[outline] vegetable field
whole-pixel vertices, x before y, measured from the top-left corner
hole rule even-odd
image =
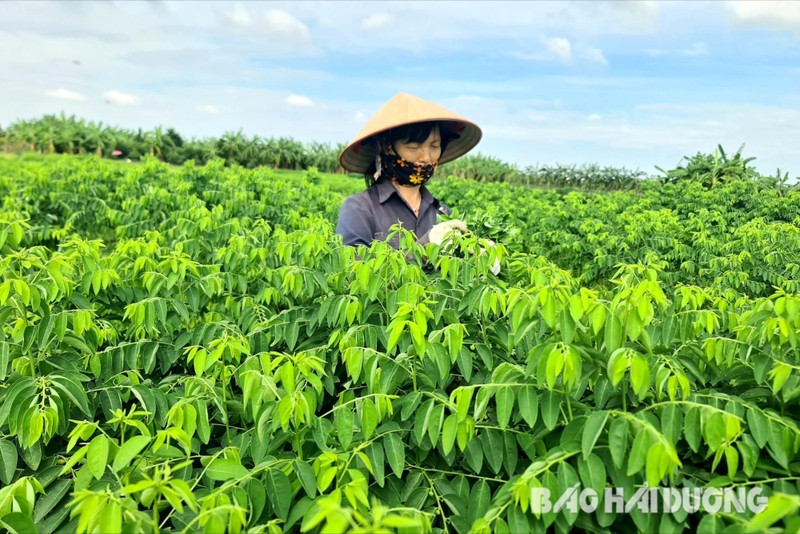
[[[140,165],[73,156],[0,158],[0,524],[10,532],[570,532],[752,532],[800,530],[800,339],[800,191],[759,177],[741,159],[692,161],[665,180],[611,193],[560,192],[450,178],[430,186],[478,234],[499,244],[482,255],[476,236],[461,237],[450,249],[423,248],[400,229],[400,251],[380,242],[357,250],[343,246],[333,231],[344,194],[317,173],[289,181],[268,170],[225,166],[222,160],[172,167],[150,158]],[[654,509],[641,505],[610,511],[604,505],[604,490],[621,487],[626,499],[644,487],[759,489],[765,499],[759,509]],[[597,509],[588,512],[573,499],[559,510],[539,507],[532,497],[547,489],[554,500],[574,487],[601,495]],[[497,256],[503,266],[499,277],[489,271]]]

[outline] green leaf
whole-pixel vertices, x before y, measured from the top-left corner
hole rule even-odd
[[[267,499],[266,490],[261,480],[255,479],[251,479],[247,485],[247,495],[252,507],[251,524],[254,522],[259,522],[265,508]],[[316,492],[316,482],[314,479],[314,489]]]
[[[560,413],[561,403],[560,395],[551,391],[547,391],[542,394],[541,403],[542,417],[546,427],[549,430],[553,430],[558,424],[559,417]]]
[[[614,465],[619,469],[623,466],[623,462],[627,455],[628,445],[628,432],[629,426],[628,422],[623,416],[616,419],[610,424],[608,437],[609,439],[609,448]]]
[[[751,408],[746,411],[746,415],[747,421],[751,435],[760,448],[763,448],[767,442],[769,434],[769,428],[767,420],[761,411],[755,408]]]
[[[344,450],[348,450],[353,438],[354,430],[354,421],[355,417],[351,405],[343,405],[335,409],[334,416],[334,420],[337,431],[338,438],[341,445]]]
[[[145,447],[147,447],[151,440],[149,437],[140,435],[128,438],[124,444],[120,447],[115,456],[112,466],[112,471],[117,472],[129,465],[132,460],[138,456]]]
[[[99,521],[97,526],[99,532],[108,533],[114,533],[121,532],[122,522],[122,510],[120,505],[116,502],[109,499],[100,514]]]
[[[658,487],[664,475],[661,468],[662,464],[662,457],[667,454],[663,443],[659,441],[651,446],[647,452],[646,465],[646,480],[650,487]]]
[[[626,474],[629,476],[636,474],[644,467],[647,460],[647,454],[651,443],[651,439],[648,432],[644,430],[639,430],[637,433],[632,446],[629,458],[628,467]]]
[[[31,518],[26,514],[19,512],[13,512],[3,516],[0,520],[0,524],[5,526],[10,534],[37,534],[36,528]]]
[[[800,500],[797,496],[775,493],[769,499],[766,508],[756,515],[745,525],[747,532],[764,532],[778,521],[783,518],[796,512],[800,504]]]
[[[37,500],[34,510],[33,519],[37,523],[44,519],[57,504],[67,495],[72,484],[71,480],[58,480],[50,486],[46,488],[46,493]]]
[[[489,509],[491,502],[491,490],[488,484],[484,479],[479,479],[473,486],[470,494],[467,512],[467,523],[471,525],[479,518],[483,517]]]
[[[467,444],[464,454],[467,463],[472,470],[477,474],[480,472],[483,464],[483,453],[480,441],[478,439],[472,438]]]
[[[294,461],[294,470],[303,488],[308,496],[312,499],[316,497],[317,486],[316,479],[313,469],[307,462],[298,459]]]
[[[584,460],[588,458],[600,436],[604,428],[609,415],[607,411],[601,411],[592,413],[585,424],[582,436],[582,453]]]
[[[381,443],[373,442],[366,448],[365,452],[372,465],[372,472],[376,482],[380,487],[384,487],[385,481],[385,452]]]
[[[683,413],[677,405],[673,404],[669,404],[662,410],[661,417],[661,431],[673,445],[676,445],[681,435],[683,424]]]
[[[622,323],[616,315],[612,314],[607,317],[605,324],[605,336],[604,340],[606,352],[611,353],[621,346],[625,332]]]
[[[650,386],[650,370],[648,361],[645,357],[637,353],[633,357],[630,370],[631,376],[631,383],[635,392],[640,399],[644,398],[648,391]]]
[[[363,398],[361,406],[361,426],[364,439],[367,440],[372,436],[378,424],[379,416],[377,409],[373,401],[368,398]]]
[[[457,415],[451,413],[445,420],[443,425],[441,447],[442,445],[442,451],[445,456],[449,454],[453,447],[456,438],[458,423]]]
[[[10,351],[8,343],[4,341],[0,341],[0,381],[5,381],[7,377],[8,366],[9,362],[9,357]]]
[[[499,426],[504,429],[508,426],[509,420],[514,407],[515,397],[515,390],[511,387],[500,387],[495,394],[495,399],[497,407],[497,417]]]
[[[267,492],[267,496],[273,508],[277,515],[281,520],[285,521],[288,516],[292,498],[292,490],[290,481],[286,474],[278,469],[270,469],[267,473],[265,483]]]
[[[587,458],[581,458],[578,462],[578,472],[584,488],[589,488],[594,489],[600,495],[602,495],[606,484],[606,471],[605,466],[602,460],[598,455],[591,453]]]
[[[401,412],[401,419],[404,421],[409,419],[415,412],[421,401],[422,397],[422,393],[418,391],[413,391],[406,396],[403,400],[403,406]]]
[[[107,437],[103,435],[98,435],[90,442],[87,454],[87,464],[93,476],[97,479],[101,478],[104,472],[108,462],[109,446],[109,441]]]
[[[505,452],[504,448],[503,433],[493,429],[485,429],[480,436],[480,440],[482,445],[484,456],[489,465],[494,473],[498,475],[502,467]]]
[[[701,408],[694,407],[689,409],[684,420],[684,436],[689,446],[693,452],[698,453],[702,437],[701,430]]]
[[[5,423],[12,411],[12,407],[21,406],[21,403],[15,403],[16,398],[24,399],[34,394],[35,388],[35,384],[32,377],[21,377],[12,383],[4,392],[4,397],[2,405],[0,408],[0,427]]]
[[[0,480],[5,484],[9,484],[13,481],[18,461],[18,455],[16,447],[12,442],[2,439],[0,442]]]
[[[400,438],[396,433],[385,434],[383,442],[384,449],[386,454],[386,458],[394,474],[399,478],[401,477],[405,467],[405,448],[404,444]]]
[[[443,423],[445,406],[442,404],[437,404],[431,412],[429,421],[427,427],[428,436],[434,448],[438,442]]]
[[[699,522],[697,528],[697,534],[721,534],[723,531],[723,525],[721,520],[714,514],[706,514]],[[766,529],[760,529],[754,532],[764,532]]]
[[[534,386],[525,386],[520,389],[518,396],[518,404],[521,416],[531,429],[534,427],[538,418],[538,396]]]
[[[240,462],[229,459],[223,458],[215,458],[208,466],[206,470],[206,474],[211,480],[222,481],[245,478],[249,472]]]
[[[88,417],[92,417],[92,413],[89,408],[87,395],[81,383],[71,377],[62,374],[52,373],[49,377],[54,388],[62,393]]]
[[[36,471],[41,463],[42,455],[42,442],[37,442],[31,447],[20,449],[20,456],[25,463],[31,470]]]
[[[435,406],[434,399],[430,399],[425,402],[417,412],[414,423],[413,434],[417,443],[421,443],[424,437],[432,416]]]

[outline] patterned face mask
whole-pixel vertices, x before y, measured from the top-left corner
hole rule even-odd
[[[385,149],[376,155],[376,168],[379,169],[374,176],[376,180],[381,176],[389,178],[393,178],[398,185],[407,187],[423,185],[429,181],[433,175],[435,170],[438,165],[438,161],[428,164],[418,164],[410,162],[402,158],[396,153],[391,145],[382,143]]]

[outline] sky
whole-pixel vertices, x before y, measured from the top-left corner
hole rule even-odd
[[[712,152],[720,144],[731,155],[744,143],[744,153],[762,173],[774,175],[777,169],[800,177],[800,1],[679,1],[511,2],[446,1],[360,2],[245,2],[131,1],[0,2],[0,125],[60,112],[125,128],[173,127],[186,137],[207,137],[240,130],[246,135],[336,143],[352,140],[369,117],[394,95],[402,91],[430,100],[480,125],[484,137],[473,151],[520,165],[593,164],[638,168],[650,174],[679,165],[683,156]]]

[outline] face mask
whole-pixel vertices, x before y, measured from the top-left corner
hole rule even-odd
[[[381,176],[383,176],[389,179],[393,178],[398,185],[407,187],[423,185],[429,181],[433,175],[435,170],[438,165],[438,161],[430,164],[418,164],[410,162],[397,155],[390,143],[383,154],[376,156],[376,166],[380,169],[375,174],[375,179]]]

